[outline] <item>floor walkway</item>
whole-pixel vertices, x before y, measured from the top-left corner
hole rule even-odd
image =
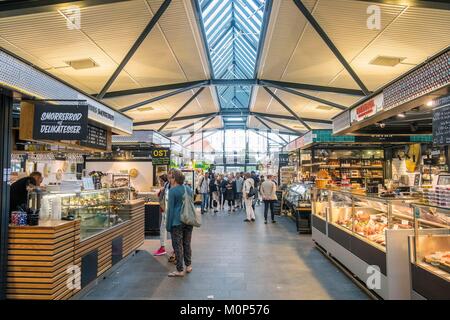
[[[167,273],[176,269],[174,265],[167,262],[167,256],[153,257],[150,253],[160,245],[157,239],[146,240],[140,251],[128,260],[113,274],[101,282],[85,295],[83,299],[269,299],[368,299],[366,295],[316,249],[308,235],[298,235],[295,230],[295,224],[288,217],[277,217],[278,224],[264,225],[261,205],[257,209],[257,221],[253,223],[243,223],[244,213],[222,213],[205,215],[202,227],[193,231],[193,272],[182,278],[168,278]]]

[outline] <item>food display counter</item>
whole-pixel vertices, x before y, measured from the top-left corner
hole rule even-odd
[[[285,192],[283,200],[283,206],[287,208],[288,214],[296,223],[297,231],[301,233],[311,233],[311,192],[314,185],[313,183],[307,183],[309,182],[302,183],[298,183],[294,183],[290,185]]]
[[[312,239],[327,254],[343,265],[371,290],[384,299],[410,299],[410,292],[408,239],[414,232],[414,218],[411,203],[418,199],[411,197],[384,198],[377,195],[367,195],[360,191],[350,191],[335,189],[314,189],[313,202]]]
[[[75,192],[48,192],[40,195],[32,194],[30,203],[41,212],[39,224],[35,226],[20,226],[10,225],[8,260],[7,299],[69,299],[85,288],[121,260],[134,252],[144,241],[144,199],[129,200],[130,188],[115,188]]]
[[[450,208],[418,203],[412,205],[414,211],[415,223],[415,229],[414,236],[411,235],[409,245],[410,251],[411,273],[411,295],[413,299],[450,299]]]

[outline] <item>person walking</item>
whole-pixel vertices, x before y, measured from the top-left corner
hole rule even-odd
[[[276,223],[275,219],[274,208],[274,204],[277,199],[276,191],[277,187],[275,183],[272,181],[272,177],[273,176],[269,175],[267,180],[263,182],[262,182],[260,190],[263,202],[264,202],[264,216],[265,222],[263,223],[267,224],[267,221],[268,211],[270,207],[272,223]]]
[[[209,189],[209,207],[213,209],[215,214],[217,212],[218,212],[217,208],[218,204],[218,195],[217,178],[215,174],[212,174],[211,178],[210,176]]]
[[[168,182],[168,178],[166,174],[162,174],[164,175],[159,176],[159,183],[161,187],[157,195],[159,199],[161,219],[160,230],[160,248],[152,253],[156,256],[166,255],[165,244],[167,240],[166,220],[167,200],[168,202],[167,195],[170,188],[170,183]]]
[[[242,174],[237,172],[236,177],[233,183],[235,190],[235,208],[243,209],[242,196],[242,192],[244,180]]]
[[[193,226],[184,224],[181,220],[181,213],[184,201],[184,195],[187,191],[188,196],[192,196],[192,189],[184,184],[185,177],[180,170],[174,170],[172,175],[170,177],[171,188],[168,195],[168,205],[166,227],[167,231],[172,233],[172,245],[175,252],[176,260],[176,268],[177,270],[168,274],[169,277],[183,277],[185,274],[183,264],[186,266],[186,272],[188,273],[192,272],[192,254],[191,243]]]
[[[255,171],[251,171],[251,178],[252,178],[254,182],[254,186],[256,190],[255,195],[255,200],[253,204],[253,209],[256,202],[258,204],[260,203],[259,196],[259,191],[260,181],[259,177],[256,173]]]
[[[254,181],[249,173],[245,173],[245,180],[243,186],[243,197],[246,210],[247,217],[244,221],[246,222],[255,221],[255,215],[254,211],[253,204],[254,193],[256,192],[255,188],[255,184]]]
[[[225,188],[226,189],[225,193],[225,197],[228,203],[228,212],[235,211],[234,205],[235,203],[234,199],[235,197],[233,187],[233,176],[229,174]]]
[[[224,208],[226,200],[226,192],[227,180],[226,175],[222,175],[221,178],[220,186],[221,200],[221,210],[224,210]]]
[[[206,174],[200,176],[198,180],[197,188],[197,192],[201,194],[202,198],[201,208],[201,212],[203,215],[206,211],[208,207],[209,183],[209,177],[208,173],[204,173]]]

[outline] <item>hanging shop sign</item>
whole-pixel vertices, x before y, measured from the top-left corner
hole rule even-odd
[[[86,139],[87,135],[88,109],[86,105],[58,105],[36,104],[34,110],[33,139],[40,140],[81,140]]]
[[[372,116],[383,109],[384,96],[383,93],[379,94],[373,98],[365,102],[359,106],[351,110],[350,118],[350,122],[352,123],[364,120],[365,119]]]
[[[84,146],[98,149],[107,150],[108,148],[108,134],[107,130],[88,124],[87,133],[87,139],[83,140],[80,141],[80,145]]]
[[[170,155],[171,153],[170,148],[160,148],[156,147],[151,150],[152,161],[154,165],[169,165],[170,163]]]
[[[433,144],[438,145],[450,145],[450,105],[446,105],[446,106],[435,109],[433,112],[432,128],[433,130],[432,134],[433,138]]]
[[[289,154],[287,153],[280,153],[279,156],[279,168],[284,167],[289,165]]]
[[[115,116],[114,111],[102,106],[100,104],[97,106],[93,105],[89,105],[89,118],[93,120],[97,121],[103,124],[114,127],[115,123]]]
[[[332,119],[332,127],[333,133],[336,133],[349,127],[350,125],[350,110],[346,110]]]

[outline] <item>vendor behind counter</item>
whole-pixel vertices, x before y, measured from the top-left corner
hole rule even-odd
[[[43,180],[43,175],[39,172],[35,171],[30,174],[30,176],[22,178],[18,180],[11,185],[10,192],[10,212],[21,209],[26,209],[27,205],[28,197],[28,193],[36,187],[40,186]]]

